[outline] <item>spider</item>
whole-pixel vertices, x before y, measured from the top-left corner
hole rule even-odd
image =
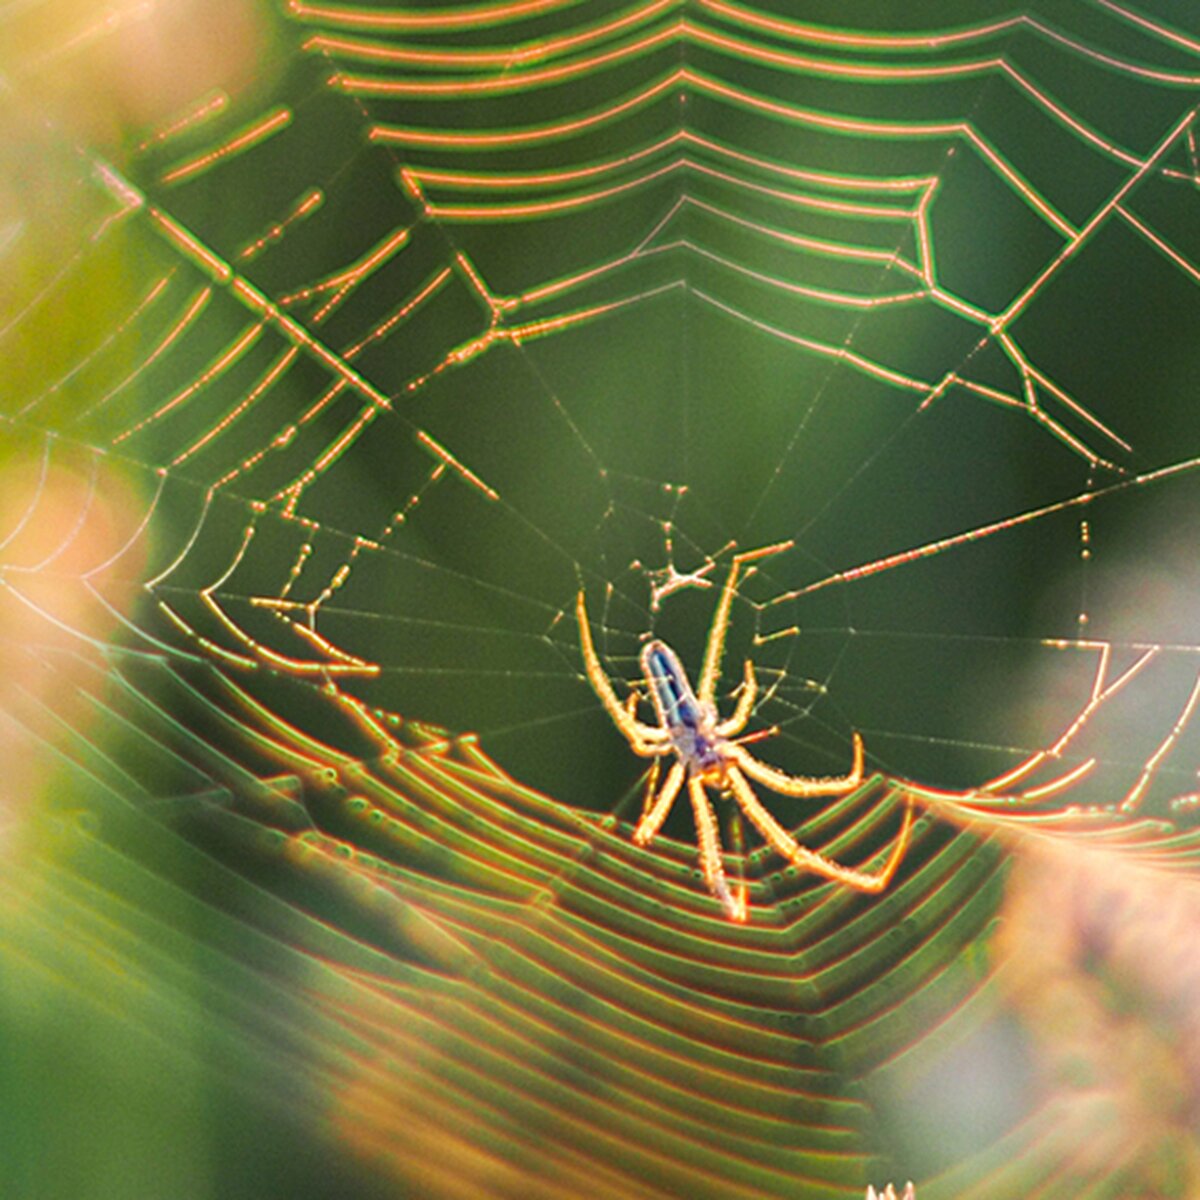
[[[663,640],[648,640],[640,654],[642,672],[659,724],[647,725],[635,717],[641,693],[635,688],[622,705],[596,654],[582,588],[577,595],[576,612],[587,679],[635,755],[654,758],[643,813],[632,835],[636,845],[651,844],[685,782],[693,808],[701,867],[707,888],[733,921],[743,922],[748,918],[744,883],[735,899],[725,877],[717,821],[705,789],[713,787],[732,799],[773,849],[794,865],[866,893],[880,893],[887,887],[907,847],[913,813],[909,802],[900,832],[884,867],[876,873],[845,867],[798,843],[765,808],[752,789],[746,777],[779,794],[805,798],[840,795],[855,789],[863,779],[864,749],[860,734],[854,733],[853,766],[848,774],[834,777],[792,776],[757,760],[740,744],[779,732],[775,728],[737,738],[749,720],[758,688],[752,661],[746,660],[737,702],[731,717],[721,721],[714,704],[726,634],[739,575],[745,564],[791,547],[790,541],[735,555],[715,612],[707,642],[698,688],[694,692],[677,654]],[[671,754],[676,758],[657,797],[658,758]]]

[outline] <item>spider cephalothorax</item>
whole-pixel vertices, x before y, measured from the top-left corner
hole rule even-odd
[[[845,867],[798,843],[765,809],[750,786],[747,776],[775,793],[806,798],[843,794],[859,786],[863,778],[864,752],[861,736],[854,734],[854,762],[849,774],[835,777],[792,776],[760,762],[740,744],[757,736],[737,738],[750,719],[758,687],[752,662],[745,661],[743,682],[734,712],[727,720],[720,720],[714,700],[738,576],[743,564],[787,548],[787,543],[735,555],[710,631],[698,687],[694,692],[678,656],[663,640],[652,640],[643,647],[640,658],[643,676],[659,725],[647,725],[635,717],[640,694],[634,690],[622,705],[598,658],[592,638],[583,591],[578,592],[576,609],[587,679],[636,755],[655,758],[645,809],[632,837],[640,846],[651,843],[686,780],[696,822],[701,866],[708,888],[732,920],[745,921],[747,913],[744,893],[735,898],[726,881],[716,818],[705,790],[710,786],[730,795],[771,847],[795,865],[864,892],[878,893],[886,888],[907,846],[912,817],[911,804],[906,811],[901,831],[883,868],[875,873]],[[670,754],[676,759],[656,797],[658,758]]]

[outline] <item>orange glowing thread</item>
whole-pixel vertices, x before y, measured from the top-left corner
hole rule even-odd
[[[952,44],[988,40],[1022,27],[1043,38],[1133,76],[1178,85],[1196,82],[1193,76],[1153,70],[1137,63],[1103,54],[1083,42],[1072,39],[1031,17],[1023,15],[953,31],[905,35],[851,34],[833,29],[764,16],[723,0],[696,0],[698,6],[746,28],[755,28],[810,44],[851,46],[876,53],[887,50],[904,52],[941,49]],[[1195,52],[1198,44],[1168,27],[1156,24],[1107,0],[1096,1],[1125,20],[1142,26],[1162,38]]]
[[[368,406],[362,408],[355,419],[324,451],[315,461],[310,473],[312,477],[318,476],[329,466],[340,457],[349,446],[355,442],[364,428],[375,419],[379,410]]]
[[[1044,379],[1049,392],[1067,408],[1127,451],[1131,448],[1064,391],[1051,383],[1034,369],[1007,333],[1001,333],[995,340],[1020,373],[1024,398],[1024,408],[1028,415],[1048,429],[1055,436],[1074,451],[1094,464],[1116,469],[1112,463],[1092,451],[1078,438],[1046,413],[1039,402],[1035,384]]]
[[[413,173],[408,168],[401,168],[397,174],[404,189],[410,197],[419,207],[424,214],[428,211],[424,195],[419,182]]]
[[[1020,360],[1022,372],[1028,376],[1038,386],[1051,394],[1080,419],[1085,421],[1128,453],[1132,453],[1132,446],[1080,404],[1052,380],[1027,361],[1022,353]]]
[[[248,649],[258,661],[293,674],[310,675],[372,676],[378,674],[377,666],[339,651],[337,655],[341,662],[317,662],[296,659],[271,650],[246,634],[225,612],[213,595],[238,569],[256,532],[253,523],[245,528],[241,543],[225,571],[199,593],[201,601],[224,629],[239,643]]]
[[[799,180],[812,185],[847,191],[894,192],[922,192],[928,195],[937,184],[937,178],[918,176],[868,177],[818,171],[770,161],[751,155],[719,142],[686,131],[679,136],[686,142],[742,164]]]
[[[711,203],[699,199],[687,197],[685,203],[728,223],[748,229],[789,247],[824,257],[848,260],[899,268],[919,280],[923,279],[922,270],[898,252],[883,250],[808,236],[756,223]]]
[[[170,466],[178,466],[198,452],[220,435],[273,386],[299,355],[299,348],[292,346],[277,357],[275,362],[257,383],[237,405],[190,446],[170,461]]]
[[[492,295],[485,282],[466,255],[460,251],[455,254],[455,260],[459,265],[474,289],[486,305],[494,320],[501,307],[499,301]]]
[[[534,304],[566,291],[569,291],[601,277],[633,261],[640,256],[641,252],[633,251],[595,267],[566,277],[521,294],[517,297],[504,302],[507,307],[517,308],[527,304]]]
[[[660,95],[677,87],[681,77],[681,71],[674,71],[648,87],[611,106],[593,110],[579,118],[530,127],[523,130],[498,133],[477,130],[473,131],[453,132],[380,125],[370,127],[369,140],[415,146],[423,145],[449,149],[460,149],[491,147],[506,148],[568,137],[615,119],[649,103]]]
[[[910,223],[914,220],[914,212],[906,208],[882,204],[869,204],[853,201],[825,199],[808,193],[784,190],[755,183],[690,159],[685,158],[681,161],[695,173],[739,186],[743,189],[786,202],[795,206],[826,212],[832,212],[844,217],[876,221],[894,220]]]
[[[919,138],[956,137],[969,143],[1027,203],[1064,236],[1074,236],[1075,230],[992,146],[966,122],[922,122],[910,123],[850,118],[770,100],[722,83],[714,78],[689,70],[681,70],[678,74],[702,92],[727,99],[737,106],[783,118],[789,122],[839,133],[896,138]]]
[[[272,498],[272,502],[283,502],[286,516],[293,516],[304,489],[312,482],[351,445],[378,414],[378,410],[366,408],[356,418],[316,461],[291,483],[279,489]],[[423,430],[417,429],[415,435],[419,443],[436,455],[444,465],[452,467],[466,482],[491,500],[499,500],[499,495],[459,460]],[[287,431],[294,435],[296,426]],[[261,458],[265,451],[260,451],[256,458]]]
[[[965,317],[975,323],[985,327],[990,324],[990,314],[965,301],[958,297],[944,291],[935,281],[929,291],[930,297],[942,306]],[[897,260],[897,265],[904,269],[909,269],[902,260]],[[911,268],[916,274],[920,274],[916,268]],[[933,265],[931,260],[929,266],[932,272]]]
[[[343,666],[355,668],[354,674],[362,673],[372,675],[378,674],[379,670],[377,665],[347,653],[319,634],[311,623],[315,618],[318,601],[308,604],[255,596],[249,601],[252,606],[267,609],[280,618],[290,631]],[[300,611],[305,613],[310,623],[304,624],[288,619],[284,614],[290,611]],[[344,567],[339,573],[349,574],[349,567]],[[332,588],[327,588],[327,592],[332,592]],[[347,674],[345,670],[337,673]]]
[[[398,89],[433,98],[439,95],[456,95],[463,90],[496,91],[532,86],[590,70],[653,47],[651,39],[667,38],[704,44],[747,61],[834,77],[871,78],[881,83],[995,71],[1003,74],[1034,103],[1102,153],[1129,165],[1136,165],[1137,158],[1106,139],[1043,92],[1004,57],[996,56],[955,63],[904,67],[815,59],[746,42],[682,18],[664,31],[626,43],[615,50],[536,73],[505,74],[483,81],[390,82],[376,78],[339,76],[334,83],[360,90]],[[743,19],[741,23],[785,31],[796,40],[853,45],[873,51],[909,47],[932,48],[957,40],[958,34],[889,39],[870,36],[847,36],[781,22]],[[1040,36],[1126,74],[1173,86],[1196,86],[1200,76],[1155,70],[1100,52],[1027,18],[1017,20]],[[968,126],[962,126],[962,134],[1065,236],[1071,235],[1070,225],[1026,184],[984,139]],[[1009,21],[967,32],[965,38],[988,37],[1009,27]],[[739,10],[713,5],[726,19]],[[508,65],[517,60],[510,55],[502,60]],[[685,71],[682,77],[696,80]]]
[[[413,65],[482,69],[491,66],[508,67],[515,63],[555,57],[567,50],[598,41],[631,26],[647,23],[661,13],[677,6],[679,0],[657,0],[610,21],[598,23],[568,36],[532,41],[508,47],[469,49],[451,51],[408,47],[394,47],[386,43],[365,42],[317,34],[303,43],[303,48],[328,54]]]
[[[521,188],[555,187],[580,180],[621,171],[648,157],[652,157],[675,145],[694,140],[686,130],[668,136],[638,150],[582,167],[550,171],[481,173],[409,167],[403,172],[422,187],[434,184],[458,190],[485,189],[510,190]]]
[[[681,145],[705,150],[722,159],[814,186],[846,191],[930,193],[937,183],[936,177],[868,177],[816,171],[758,157],[687,130],[679,130],[635,151],[580,167],[552,171],[484,173],[409,167],[404,170],[423,185],[433,184],[461,190],[478,189],[504,189],[553,187],[601,175],[617,173],[642,160]]]
[[[278,303],[281,308],[287,308],[328,291],[335,292],[334,299],[340,299],[391,258],[407,244],[412,232],[407,228],[401,228],[388,235],[347,268],[343,268],[315,284],[281,297]],[[319,320],[333,302],[331,299],[315,319]]]
[[[257,123],[236,133],[230,140],[198,157],[182,163],[163,174],[160,181],[165,185],[173,184],[192,178],[217,163],[250,150],[291,124],[293,113],[288,107],[280,106]]]
[[[694,207],[724,222],[749,229],[790,249],[825,257],[878,264],[899,269],[920,281],[921,271],[898,254],[808,237],[752,222],[709,203],[690,197],[680,197],[643,241],[643,246],[650,242],[683,207]],[[502,302],[504,307],[511,308],[539,302],[587,283],[654,251],[638,248],[606,263],[544,285]],[[936,290],[930,296],[952,307],[957,307]],[[987,314],[979,314],[979,323],[986,324]]]
[[[418,442],[438,458],[443,464],[456,472],[470,485],[480,491],[490,500],[495,501],[499,500],[499,494],[487,485],[439,443],[423,431],[417,430],[416,435]]]
[[[150,207],[146,210],[159,229],[213,279],[222,284],[229,284],[234,277],[234,273],[228,264],[202,244],[191,232],[159,209]]]
[[[1031,773],[1049,756],[1045,750],[1039,750],[1006,773],[987,782],[980,790],[988,792],[1003,791],[1013,783]]]
[[[413,96],[430,99],[462,93],[485,95],[544,86],[623,63],[670,43],[698,44],[755,64],[830,78],[870,80],[883,84],[1002,73],[1039,104],[1078,126],[1080,133],[1086,129],[1040,91],[1002,56],[979,57],[954,62],[899,65],[856,62],[800,54],[737,38],[683,17],[658,30],[626,41],[615,48],[594,52],[555,66],[521,71],[509,69],[518,60],[511,54],[499,60],[503,71],[481,80],[390,80],[374,76],[338,74],[332,84],[351,92],[379,96]],[[1195,86],[1200,76],[1141,67],[1066,38],[1041,25],[1033,24],[1040,34],[1113,69],[1173,86]],[[464,63],[460,55],[450,62],[433,52],[395,51],[359,43],[331,44],[326,38],[320,48],[342,48],[361,60],[394,61],[399,58],[427,65],[484,66],[482,59]],[[1105,142],[1094,130],[1086,132],[1096,145]]]
[[[1118,204],[1115,212],[1166,257],[1170,259],[1177,267],[1192,278],[1196,283],[1200,283],[1200,269],[1176,250],[1170,243],[1148,227],[1126,208]]]
[[[1006,68],[1005,60],[997,57],[976,59],[947,64],[916,66],[895,66],[804,56],[791,51],[769,49],[765,46],[718,33],[705,25],[697,25],[685,20],[680,23],[680,31],[690,40],[722,50],[743,60],[834,78],[843,77],[861,79],[908,81],[985,73]]]
[[[1122,184],[1115,192],[1070,239],[1051,262],[993,323],[994,331],[999,332],[1012,322],[1034,297],[1086,243],[1122,202],[1171,150],[1175,143],[1195,119],[1197,110],[1194,106],[1170,129],[1150,155]]]
[[[935,391],[941,390],[943,386],[958,386],[990,402],[1024,411],[1026,406],[1015,397],[991,387],[963,378],[951,371]],[[923,408],[926,402],[922,402]]]
[[[530,89],[549,85],[584,74],[589,74],[607,66],[646,54],[668,43],[676,41],[683,26],[677,24],[638,38],[614,49],[604,51],[557,66],[515,72],[507,71],[488,79],[423,80],[419,79],[399,81],[377,77],[340,73],[333,78],[332,85],[348,93],[376,97],[396,97],[407,96],[424,98],[453,97],[461,95],[485,95]]]
[[[224,374],[238,362],[263,334],[264,328],[261,323],[247,328],[190,383],[141,420],[112,439],[112,445],[118,445],[164,417]]]
[[[259,312],[294,344],[300,346],[339,377],[345,384],[353,388],[373,404],[384,409],[391,409],[391,401],[338,354],[310,334],[297,322],[280,311],[278,307],[244,279],[238,277],[232,281],[231,290],[249,306]]]
[[[313,553],[313,545],[310,541],[304,543],[299,550],[290,570],[288,577],[279,595],[279,599],[268,602],[266,599],[252,599],[252,604],[270,604],[274,606],[281,606],[296,603],[286,600],[300,577],[307,561]]]
[[[445,220],[497,220],[546,216],[592,205],[606,199],[646,185],[664,176],[676,173],[681,164],[671,163],[640,175],[636,179],[557,200],[484,206],[429,203],[428,208],[429,215]]]
[[[590,205],[651,183],[660,178],[682,172],[705,176],[740,186],[741,190],[757,193],[801,208],[872,220],[912,220],[913,214],[907,210],[883,205],[870,205],[830,199],[801,192],[786,191],[750,182],[683,156],[667,164],[641,173],[634,179],[555,200],[482,206],[428,203],[427,210],[430,215],[447,220],[496,220],[548,215]]]
[[[357,668],[356,673],[373,676],[380,674],[380,669],[378,665],[356,657],[342,650],[314,630],[298,623],[286,622],[295,634],[318,650],[336,661],[339,667]],[[337,674],[345,674],[346,670],[336,670]]]
[[[347,360],[352,361],[370,344],[387,336],[394,328],[439,291],[452,276],[452,268],[446,267],[437,272],[425,283],[417,294],[403,304],[371,330],[358,342],[351,346],[345,353]]]
[[[138,145],[138,152],[144,152],[153,146],[162,144],[186,132],[198,124],[202,123],[225,109],[229,102],[229,98],[225,92],[218,90],[210,95],[207,99],[203,99],[191,110],[169,123]]]
[[[371,384],[345,360],[311,335],[244,278],[234,273],[229,265],[202,245],[189,231],[157,208],[149,206],[145,210],[160,232],[182,252],[217,281],[228,286],[232,294],[285,336],[289,341],[319,361],[378,409],[392,411],[390,399]],[[463,464],[424,432],[417,430],[418,439],[470,484],[490,499],[497,500],[499,496]],[[220,488],[269,451],[268,446],[220,478],[210,491]],[[113,173],[113,186],[131,187]],[[279,436],[284,439],[294,436],[295,427]],[[293,506],[299,492],[293,494]]]
[[[277,652],[251,638],[228,616],[207,589],[200,593],[202,601],[220,624],[237,641],[246,647],[254,657],[250,662],[265,664],[273,668],[295,675],[373,677],[379,674],[379,666],[348,655],[340,656],[348,661],[323,662],[298,659]],[[295,632],[300,633],[302,627],[294,626]]]
[[[516,2],[455,7],[451,10],[428,9],[392,10],[366,9],[306,3],[302,0],[289,0],[288,9],[292,15],[301,19],[319,21],[333,25],[410,30],[439,31],[506,23],[576,5],[580,0],[520,0]]]
[[[1158,483],[1200,467],[1200,457],[1180,461],[1136,476],[1131,476],[1105,487],[1088,491],[991,523],[940,539],[836,573],[814,583],[779,597],[779,602],[797,598],[831,585],[852,582],[901,565],[921,560],[1022,525],[1084,505],[1131,488]]]
[[[1121,802],[1118,810],[1122,813],[1131,813],[1139,808],[1154,773],[1159,765],[1175,746],[1200,700],[1200,675],[1198,675],[1190,694],[1180,714],[1172,728],[1145,764],[1138,779]]]
[[[314,630],[318,611],[324,603],[334,596],[350,576],[353,565],[364,550],[381,550],[383,542],[407,521],[411,513],[423,500],[425,492],[443,477],[447,469],[444,462],[439,461],[431,469],[424,483],[410,495],[404,506],[393,515],[378,541],[359,536],[355,537],[349,555],[316,597],[307,603],[287,599],[300,577],[313,550],[312,543],[305,543],[295,558],[284,587],[278,599],[258,598],[251,600],[253,604],[271,609],[283,620],[289,612],[304,612],[308,629]]]
[[[184,635],[209,654],[233,666],[249,670],[256,670],[261,665],[252,658],[234,652],[203,635],[161,599],[156,602],[159,609]]]
[[[93,172],[124,209],[140,209],[145,203],[144,195],[106,163],[97,160],[92,162]]]
[[[499,133],[479,131],[447,132],[377,125],[371,129],[371,139],[410,145],[425,145],[451,149],[491,146],[509,148],[540,141],[566,137],[597,124],[609,122],[653,100],[665,90],[692,88],[701,93],[724,99],[737,106],[834,133],[899,138],[955,137],[965,141],[1049,224],[1067,238],[1077,231],[980,135],[965,122],[927,122],[909,123],[849,118],[771,100],[733,87],[691,68],[678,68],[647,88],[605,108],[598,109],[573,120]]]
[[[300,416],[294,425],[288,427],[289,435],[296,431],[298,427],[311,423],[324,411],[345,391],[346,385],[343,379],[335,379],[317,399]]]
[[[1086,775],[1096,766],[1096,758],[1090,758],[1061,776],[1035,788],[1028,789],[1020,795],[1024,801],[1040,801],[1067,789]]]
[[[1130,76],[1170,86],[1196,86],[1200,79],[1197,75],[1144,67],[1128,60],[1115,57],[1097,50],[1084,43],[1067,38],[1051,28],[1034,23],[1038,32],[1048,40],[1058,43],[1085,57]],[[1089,140],[1099,141],[1098,135],[1093,134]],[[1017,72],[1013,69],[1012,74],[1016,76]]]
[[[1118,15],[1121,19],[1145,29],[1157,37],[1194,53],[1200,53],[1200,41],[1188,37],[1172,27],[1152,20],[1134,11],[1117,4],[1112,0],[1095,0],[1099,5]]]
[[[983,40],[1028,23],[1028,17],[1012,17],[986,25],[972,26],[955,31],[897,36],[872,34],[853,34],[822,26],[805,24],[777,17],[770,17],[724,0],[694,0],[698,7],[712,12],[733,23],[760,29],[775,35],[818,44],[852,46],[873,51],[884,50],[935,49],[956,43]]]
[[[482,335],[450,351],[437,366],[425,374],[409,381],[405,389],[411,393],[420,389],[431,379],[451,368],[464,364],[498,344],[509,342],[516,345],[555,333],[633,304],[641,303],[657,295],[684,287],[682,281],[672,281],[641,294],[561,315],[556,317],[509,327],[495,326]]]
[[[1100,651],[1091,693],[1088,700],[1072,722],[1053,745],[1036,753],[1007,773],[989,782],[983,789],[989,791],[1002,790],[1031,773],[1045,761],[1059,759],[1070,743],[1100,707],[1122,689],[1159,654],[1158,647],[1149,649],[1111,683],[1106,683],[1111,657],[1111,643],[1070,643],[1071,648],[1096,649]],[[1065,648],[1068,644],[1051,641],[1043,644]]]
[[[318,188],[313,188],[304,194],[288,214],[279,222],[271,226],[262,236],[243,247],[237,257],[248,262],[282,239],[289,227],[295,222],[305,218],[318,210],[324,203],[324,192]]]
[[[509,307],[518,307],[528,304],[535,304],[552,296],[574,289],[615,270],[638,258],[641,252],[633,251],[595,267],[561,279],[524,293],[504,303]]]
[[[235,684],[228,675],[220,675],[212,681],[212,686],[222,688],[233,700],[227,711],[247,713],[252,720],[242,719],[237,726],[242,733],[260,744],[277,761],[287,761],[292,769],[309,767],[327,773],[332,766],[350,762],[349,758],[313,738],[252,698]]]
[[[436,374],[447,366],[460,364],[486,349],[497,340],[510,340],[517,344],[521,337],[539,336],[557,328],[565,328],[563,324],[528,325],[515,333],[495,334],[487,335],[451,353],[439,368],[435,368],[431,374]],[[460,262],[466,274],[493,314],[518,304],[542,298],[569,285],[570,281],[550,285],[536,293],[513,300],[498,300],[492,296],[469,262]],[[852,354],[843,354],[849,365],[885,380],[889,380],[905,387],[929,387]],[[1100,461],[1058,424],[1039,412],[1036,416],[1050,431],[1077,451],[1086,455],[1093,461]],[[889,258],[884,252],[837,247],[833,244],[826,244],[818,247],[826,253],[842,253],[849,257],[877,257],[885,261]],[[1007,397],[994,395],[979,385],[973,385],[965,380],[964,385],[979,394],[992,397],[1002,403],[1012,403]],[[801,339],[796,343],[830,355],[836,351],[831,347],[821,347]],[[946,387],[950,381],[945,379],[941,384],[929,389],[929,393],[935,395]],[[431,375],[410,382],[408,390],[421,386]],[[803,244],[806,240],[790,235],[786,235],[797,245]],[[568,319],[568,323],[585,318],[587,314],[577,314]],[[901,266],[919,276],[919,271],[900,261]],[[715,206],[700,204],[700,208],[717,213]],[[809,245],[817,246],[814,239],[807,239]],[[744,314],[738,313],[739,318],[747,319]],[[961,312],[965,306],[957,306]],[[235,289],[240,289],[240,285],[235,285]]]
[[[936,181],[923,191],[919,199],[915,216],[915,221],[918,243],[918,254],[922,267],[922,276],[927,286],[934,287],[936,272],[932,240],[930,236],[928,211],[938,185]]]

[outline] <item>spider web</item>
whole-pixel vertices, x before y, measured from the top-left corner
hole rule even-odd
[[[1179,982],[1122,957],[1149,896],[1187,936],[1197,763],[1196,537],[1200,442],[1194,419],[1200,30],[1106,1],[1012,11],[911,6],[903,29],[844,28],[841,11],[792,16],[709,0],[618,6],[556,1],[415,11],[296,3],[280,15],[216,8],[212,29],[164,10],[118,9],[96,24],[36,4],[6,10],[2,135],[22,168],[0,186],[6,479],[3,563],[11,863],[5,952],[52,996],[80,969],[116,1002],[87,1018],[133,1047],[144,1123],[190,1130],[172,1194],[255,1191],[231,1126],[209,1139],[149,1084],[167,1062],[193,1098],[214,1091],[273,1146],[275,1195],[304,1195],[312,1139],[362,1182],[441,1195],[846,1195],[911,1174],[921,1196],[1189,1194],[1187,1121],[1130,1109],[1130,1079],[1100,1070],[1091,1090],[1035,1060],[1060,1010],[1024,1001],[1017,962],[1046,990],[1069,979],[1078,1011],[1110,1011],[1108,970],[1137,1001],[1137,1042],[1188,1047],[1195,1032],[1170,1006]],[[821,809],[765,797],[798,840],[857,866],[890,844],[906,797],[923,813],[897,884],[871,902],[796,873],[751,845],[735,859],[755,906],[749,928],[729,927],[699,881],[686,811],[649,852],[629,845],[642,771],[583,680],[572,608],[584,588],[602,658],[621,695],[636,683],[643,639],[664,637],[694,672],[733,551],[784,542],[738,589],[720,699],[727,706],[749,656],[763,685],[751,729],[778,729],[754,753],[796,774],[845,771],[852,729],[865,737],[872,780]],[[1013,854],[1028,875],[1011,904],[1070,874],[1053,962],[991,937]],[[146,113],[124,75],[142,36],[184,48],[170,115]],[[62,1031],[17,1014],[32,1073]],[[198,51],[238,33],[257,79]],[[152,1191],[163,1167],[134,1156]]]

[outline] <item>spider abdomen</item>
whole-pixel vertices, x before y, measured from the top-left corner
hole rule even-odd
[[[661,641],[654,640],[647,643],[641,654],[642,668],[660,724],[667,731],[673,750],[692,776],[708,777],[717,774],[723,774],[726,758],[723,741],[715,732],[716,716],[710,707],[696,697],[677,656],[671,648]]]

